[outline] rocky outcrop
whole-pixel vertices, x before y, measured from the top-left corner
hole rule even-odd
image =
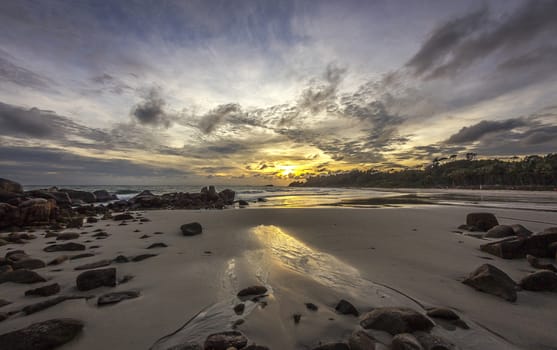
[[[1,178],[0,179],[0,190],[7,192],[14,193],[23,193],[23,189],[21,185],[21,184],[18,183],[7,179]]]
[[[469,275],[470,276],[461,283],[463,283],[472,287],[480,291],[500,297],[508,301],[514,302],[517,298],[516,289],[516,283],[504,272],[492,265],[488,264],[484,264],[479,267]]]
[[[83,326],[83,322],[73,319],[53,319],[46,321],[32,324],[25,328],[16,331],[10,332],[0,335],[0,342],[3,348],[13,350],[48,350],[53,349],[69,342],[82,331]]]

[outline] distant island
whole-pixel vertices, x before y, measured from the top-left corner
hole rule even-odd
[[[372,169],[368,170],[353,170],[346,172],[315,176],[310,177],[304,181],[297,181],[289,184],[290,187],[374,187],[397,188],[468,188],[539,190],[555,190],[557,186],[557,154],[553,153],[544,156],[532,155],[521,158],[515,158],[511,160],[489,159],[475,159],[475,153],[468,153],[465,159],[457,160],[455,154],[449,157],[435,158],[432,162],[422,169],[413,169],[382,171]]]

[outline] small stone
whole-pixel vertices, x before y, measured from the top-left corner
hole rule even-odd
[[[105,294],[99,297],[97,301],[97,305],[99,306],[103,306],[111,304],[117,303],[123,300],[136,298],[140,296],[140,293],[136,291],[122,291],[120,292],[116,292]]]
[[[67,233],[62,233],[58,234],[57,238],[55,239],[60,240],[71,240],[76,239],[80,237],[80,234],[76,232],[65,232]]]
[[[160,235],[165,233],[163,232],[158,231],[153,233],[155,235]]]
[[[25,296],[50,296],[56,294],[60,292],[60,287],[58,283],[48,285],[44,286],[34,289],[28,290],[25,292]]]
[[[181,231],[184,236],[190,236],[197,235],[202,233],[202,225],[197,222],[193,222],[191,223],[185,224],[180,227]]]
[[[245,308],[245,304],[243,303],[239,303],[241,304],[237,304],[233,309],[236,314],[239,315],[243,314]]]
[[[140,239],[145,239],[151,237],[149,235],[145,234],[141,236]]]
[[[456,320],[460,318],[453,310],[445,308],[432,308],[427,311],[427,315],[430,317],[434,318],[438,318],[446,320]]]
[[[498,296],[512,302],[516,301],[517,297],[516,290],[516,284],[507,274],[494,266],[489,264],[484,264],[479,267],[469,275],[470,276],[461,283],[463,283],[483,292]]]
[[[293,317],[294,323],[297,324],[300,322],[301,318],[301,314],[294,314]]]
[[[146,249],[161,248],[168,247],[165,243],[159,242],[161,243],[154,243],[147,247]]]
[[[316,311],[318,310],[318,306],[312,303],[305,303],[306,308],[311,311]]]
[[[471,213],[467,215],[466,221],[466,225],[475,227],[482,231],[487,231],[493,227],[499,224],[495,216],[491,213],[479,212],[481,213]]]
[[[343,343],[329,343],[327,344],[321,345],[317,347],[313,348],[313,350],[351,350],[349,346],[347,344]]]
[[[43,261],[39,259],[30,258],[28,259],[20,260],[12,264],[13,269],[16,270],[21,269],[25,269],[32,270],[45,267],[46,265]]]
[[[122,213],[124,214],[119,214],[112,217],[113,220],[116,221],[131,220],[135,218],[130,214],[128,213]]]
[[[50,299],[33,304],[25,306],[22,311],[25,315],[29,315],[38,312],[56,305],[67,300],[86,298],[81,296],[59,296]]]
[[[347,315],[353,315],[357,317],[359,316],[359,312],[358,311],[351,303],[344,299],[341,299],[335,308],[336,312],[340,314]]]
[[[455,345],[445,339],[435,335],[424,332],[415,332],[414,335],[424,349],[429,350],[455,350]]]
[[[263,286],[255,285],[257,286],[251,286],[243,289],[237,293],[237,296],[241,298],[253,296],[262,295],[266,293],[267,292],[267,288]]]
[[[153,257],[157,256],[157,254],[140,254],[142,255],[138,255],[131,258],[131,261],[136,262],[137,262]]]
[[[122,255],[118,255],[113,261],[117,263],[128,263],[130,261],[127,257]]]
[[[503,225],[498,225],[493,227],[488,230],[484,237],[491,238],[500,238],[507,237],[515,235],[515,233],[512,227],[511,226]]]
[[[78,334],[82,331],[83,326],[83,322],[73,319],[52,319],[47,321],[32,324],[28,327],[0,335],[0,343],[4,349],[17,350],[48,350],[53,349],[69,342]]]

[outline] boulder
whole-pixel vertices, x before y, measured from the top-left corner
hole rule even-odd
[[[551,271],[545,270],[541,270],[530,274],[526,276],[520,280],[519,284],[524,290],[535,291],[546,291],[557,292],[557,273]]]
[[[468,213],[466,220],[466,225],[474,227],[482,231],[487,231],[493,227],[499,224],[495,216],[491,213],[481,212],[475,213]]]
[[[218,193],[218,196],[223,200],[224,204],[229,205],[231,205],[234,201],[235,197],[235,193],[234,191],[229,189],[226,189]]]
[[[480,291],[500,297],[508,301],[514,302],[517,298],[515,282],[504,272],[492,265],[488,264],[484,264],[479,267],[469,275],[470,276],[461,283],[463,283]]]
[[[507,225],[497,225],[488,230],[484,237],[489,238],[500,238],[512,236],[516,235],[512,227]]]
[[[359,330],[351,334],[351,335],[348,341],[349,346],[351,350],[374,350],[376,341],[372,336],[363,331]]]
[[[73,319],[52,319],[42,322],[32,324],[28,327],[0,335],[0,344],[2,344],[2,348],[13,350],[50,350],[65,344],[70,341],[82,331],[83,326],[83,322]]]
[[[540,263],[538,259],[534,256],[530,255],[526,255],[526,258],[531,267],[535,267],[533,268],[547,270],[554,272],[557,272],[557,268],[554,265],[550,264],[544,264]]]
[[[46,282],[46,279],[41,276],[34,271],[23,269],[18,270],[6,272],[0,275],[0,284],[7,282],[19,283],[24,284],[29,284],[41,282]]]
[[[217,333],[209,335],[206,339],[204,345],[204,350],[226,350],[232,347],[239,349],[244,348],[247,344],[247,338],[241,333],[237,331],[227,331],[225,332]]]
[[[73,202],[78,202],[80,201],[86,203],[92,203],[96,202],[96,198],[94,194],[90,192],[77,190],[65,189],[60,189],[59,192],[64,192],[68,194],[72,201]]]
[[[57,210],[56,201],[52,199],[33,198],[25,201],[20,204],[18,208],[19,210],[20,224],[25,226],[26,225],[42,225],[47,224],[56,219],[57,214]]]
[[[254,285],[243,289],[238,292],[237,295],[238,297],[242,298],[256,296],[265,294],[267,292],[267,288],[263,286],[258,285]]]
[[[519,236],[529,236],[533,233],[522,225],[518,224],[514,224],[510,226],[513,229],[514,235]]]
[[[23,189],[21,185],[21,184],[18,183],[7,179],[1,178],[0,179],[0,190],[13,193],[23,193]]]
[[[25,296],[50,296],[56,294],[60,292],[60,287],[58,283],[54,283],[54,284],[47,285],[37,288],[25,291]]]
[[[419,342],[422,346],[424,350],[455,350],[457,349],[455,345],[449,341],[441,337],[431,334],[423,332],[415,332],[414,335]]]
[[[114,287],[116,284],[116,268],[106,268],[108,269],[103,269],[86,271],[78,275],[76,281],[77,288],[81,291],[85,291],[104,286],[110,287]]]
[[[351,303],[344,299],[341,299],[336,306],[335,309],[337,313],[345,315],[353,315],[357,317],[360,315],[358,311]]]
[[[85,245],[73,242],[69,242],[67,243],[50,245],[42,249],[46,252],[71,251],[79,251],[84,250],[86,249]]]
[[[98,298],[97,303],[98,306],[102,306],[117,303],[124,300],[136,298],[140,296],[140,293],[136,291],[121,291],[119,292],[110,293],[102,295]]]
[[[415,336],[409,333],[401,333],[396,335],[392,338],[391,347],[392,350],[423,350],[422,346]]]
[[[393,335],[418,331],[428,331],[435,326],[432,321],[425,316],[410,308],[398,307],[380,307],[369,312],[362,317],[360,324],[364,329],[372,329],[385,331]]]
[[[219,196],[215,188],[215,186],[209,186],[207,193],[207,196],[208,200],[213,201],[218,200],[219,198]]]
[[[42,260],[34,258],[27,258],[13,263],[12,266],[14,270],[25,269],[32,270],[45,267],[46,265]]]
[[[110,194],[108,191],[104,190],[96,190],[98,191],[94,191],[93,193],[95,196],[97,202],[105,202],[117,199],[116,196]]]
[[[22,250],[12,250],[14,251],[7,252],[5,255],[5,260],[8,264],[12,264],[19,261],[29,259],[30,257]]]
[[[184,236],[190,236],[197,235],[202,233],[202,225],[197,222],[193,222],[191,223],[185,224],[180,227],[181,231]]]

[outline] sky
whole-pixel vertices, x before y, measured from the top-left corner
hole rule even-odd
[[[283,1],[57,0],[42,1],[20,0],[0,3],[0,176],[28,184],[206,184],[283,185],[309,176],[356,169],[399,169],[420,167],[436,158],[475,152],[480,157],[507,157],[557,152],[557,0],[448,1],[444,0],[324,1]]]

